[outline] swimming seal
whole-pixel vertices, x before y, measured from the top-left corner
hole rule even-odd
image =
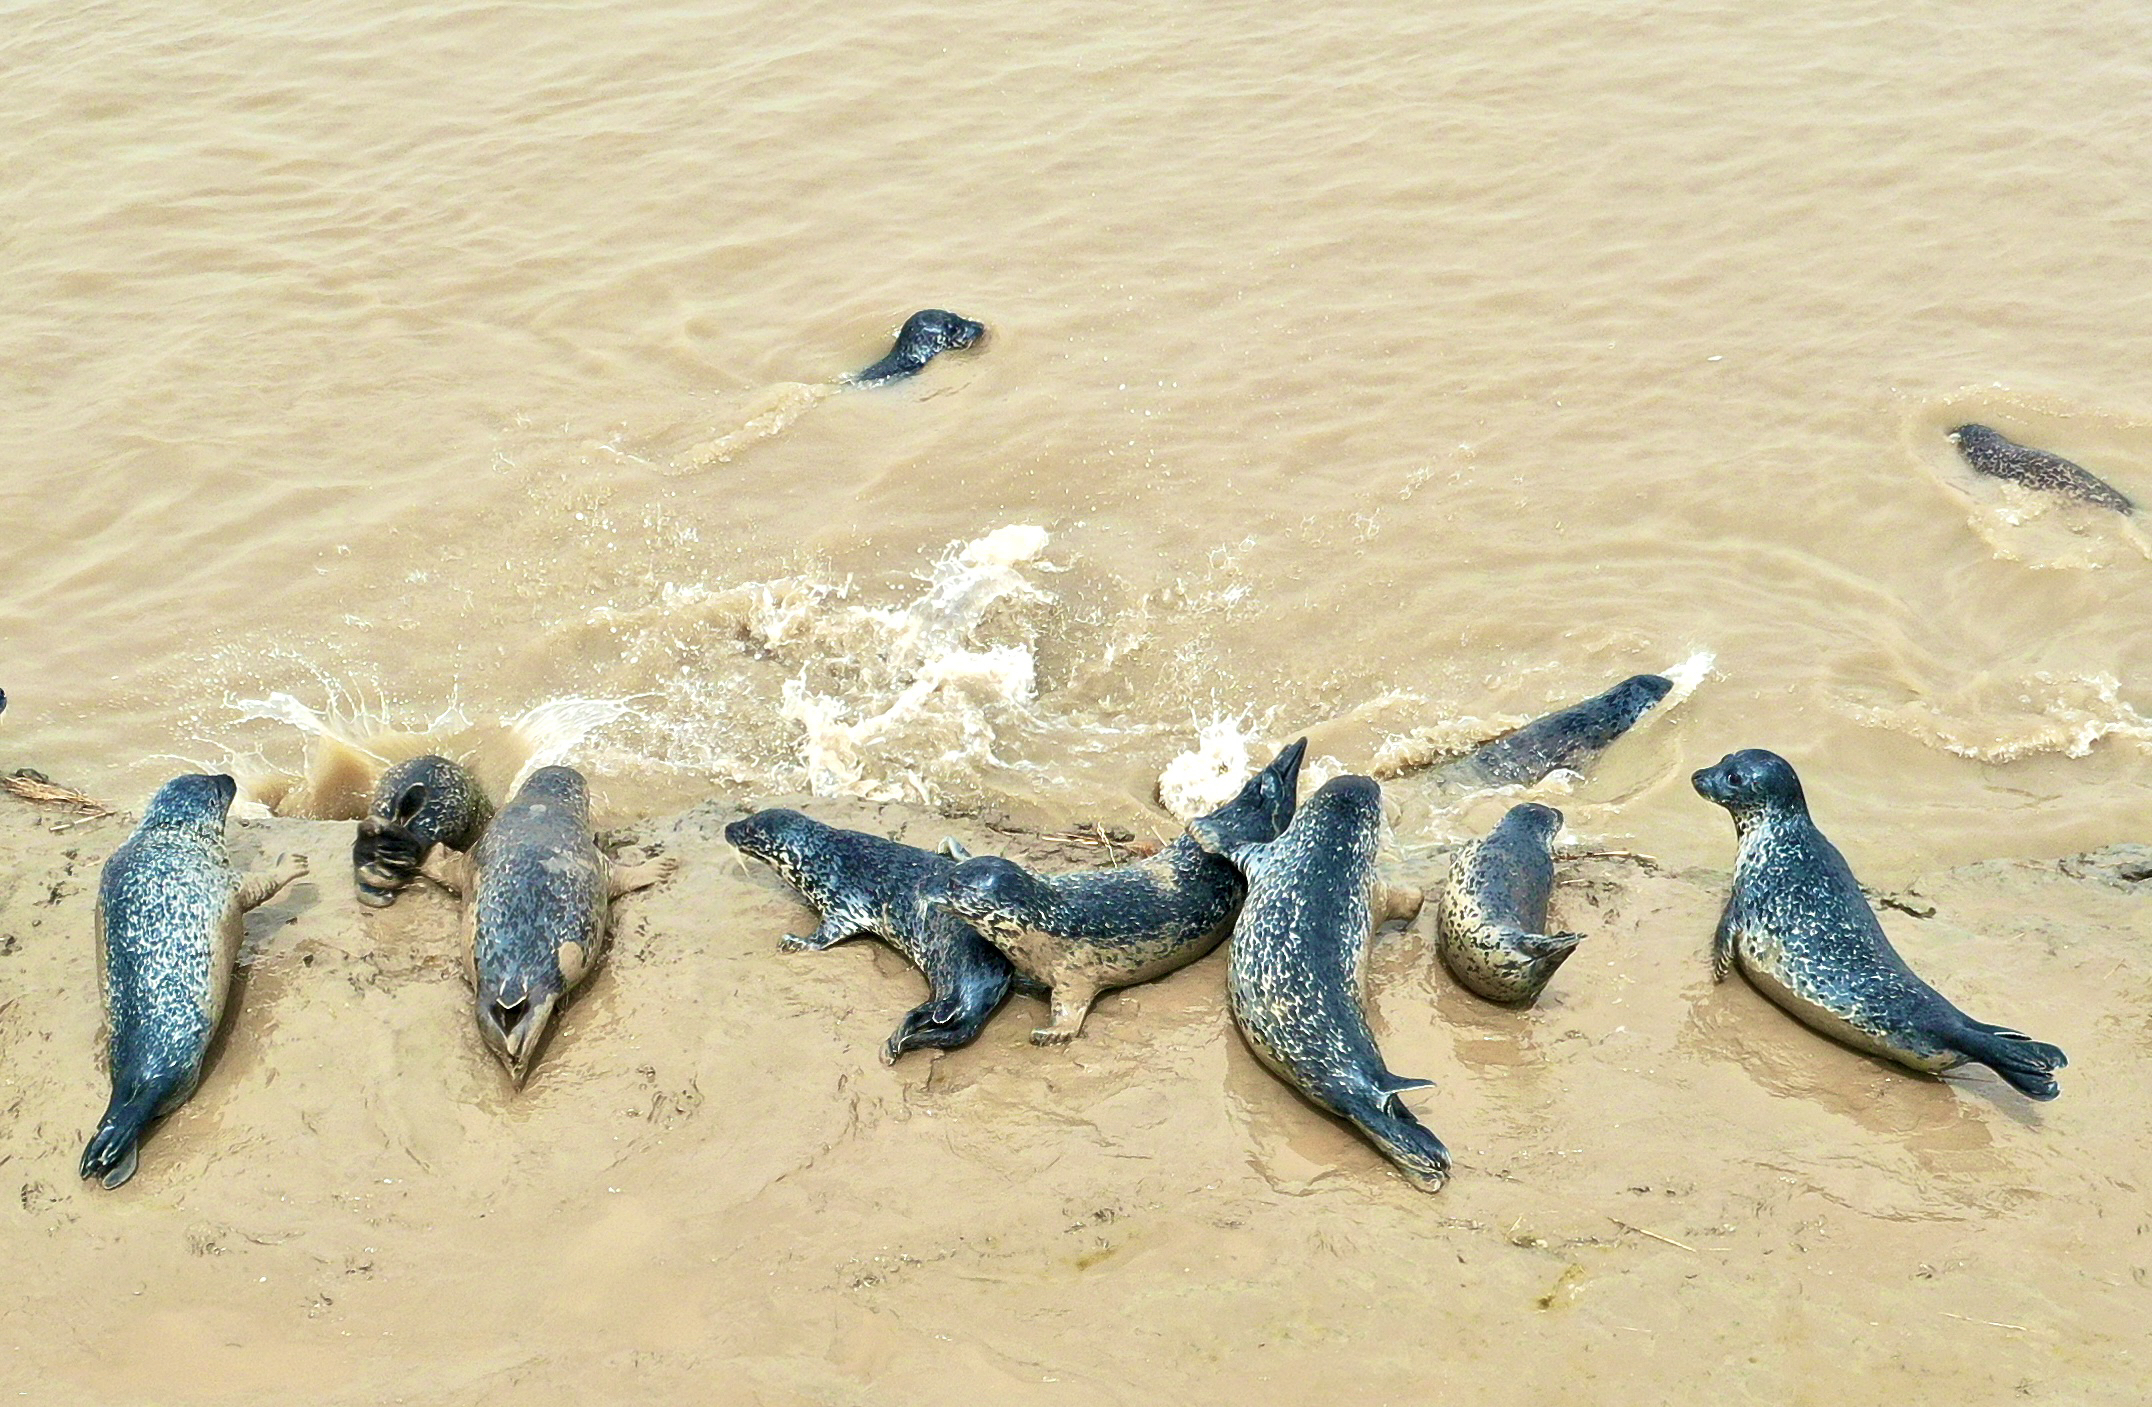
[[[1317,1105],[1349,1122],[1420,1189],[1437,1192],[1447,1180],[1450,1160],[1446,1147],[1404,1106],[1400,1092],[1431,1086],[1431,1081],[1400,1077],[1387,1070],[1363,1012],[1367,947],[1374,927],[1390,919],[1412,920],[1421,906],[1420,890],[1384,883],[1376,870],[1383,820],[1379,785],[1363,776],[1333,778],[1305,803],[1280,838],[1267,844],[1236,844],[1200,818],[1189,826],[1197,842],[1231,859],[1247,878],[1248,892],[1231,935],[1228,988],[1230,1010],[1249,1046],[1269,1069]]]
[[[875,385],[915,375],[942,351],[968,349],[985,336],[987,329],[983,324],[941,309],[926,309],[913,314],[904,323],[890,352],[874,364],[845,378],[848,383],[856,385]]]
[[[134,1175],[146,1126],[184,1103],[199,1084],[209,1047],[222,1019],[247,913],[308,872],[304,856],[282,856],[273,870],[240,875],[228,866],[224,823],[237,789],[230,775],[187,774],[167,782],[149,802],[140,825],[104,864],[99,886],[95,922],[104,976],[111,1099],[80,1163],[81,1177],[100,1177],[107,1188],[119,1187]]]
[[[2060,1093],[2052,1072],[2068,1064],[2064,1052],[2013,1030],[1973,1020],[1914,974],[1891,945],[1842,855],[1812,822],[1795,769],[1774,753],[1754,749],[1733,753],[1691,778],[1698,793],[1730,811],[1740,839],[1733,886],[1712,946],[1714,978],[1722,981],[1735,964],[1763,994],[1811,1027],[1860,1050],[1930,1074],[1971,1062],[1986,1065],[2027,1097],[2048,1101]]]
[[[1470,754],[1441,768],[1436,781],[1447,786],[1478,788],[1514,785],[1534,785],[1559,769],[1580,770],[1633,727],[1643,714],[1667,696],[1674,684],[1661,675],[1635,675],[1599,695],[1546,715],[1478,746]]]
[[[446,758],[430,754],[410,759],[391,768],[377,785],[367,818],[360,822],[351,852],[358,901],[373,907],[388,907],[419,872],[435,844],[466,852],[473,846],[491,814],[491,807],[474,776],[463,766]]]
[[[555,766],[536,769],[495,817],[468,856],[437,848],[423,872],[463,896],[467,973],[473,981],[480,1038],[519,1088],[525,1083],[559,1007],[602,958],[609,934],[610,903],[624,895],[655,884],[678,868],[670,856],[621,867],[598,850],[590,825],[587,782],[575,769]]]
[[[930,998],[907,1013],[885,1044],[880,1058],[889,1065],[911,1049],[955,1049],[974,1041],[1009,992],[1013,976],[1008,960],[957,915],[925,901],[921,889],[955,869],[956,859],[866,833],[834,828],[789,808],[770,808],[727,825],[724,838],[741,853],[771,865],[821,916],[811,936],[785,935],[778,946],[786,952],[821,950],[860,935],[876,936],[907,958],[930,983]]]
[[[951,907],[1007,956],[1018,974],[1049,987],[1052,1025],[1032,1031],[1032,1044],[1063,1044],[1079,1035],[1089,1008],[1103,991],[1157,979],[1206,955],[1224,938],[1247,887],[1235,865],[1184,834],[1154,857],[1110,869],[1043,876],[999,856],[966,860],[928,893],[929,900]],[[1246,783],[1235,799],[1202,819],[1220,846],[1259,844],[1275,839],[1292,820],[1306,738],[1293,743]]]
[[[1552,841],[1564,822],[1561,812],[1545,806],[1527,803],[1512,808],[1490,834],[1456,852],[1439,903],[1437,929],[1440,958],[1463,986],[1492,1002],[1531,1004],[1582,940],[1583,934],[1545,932],[1546,917],[1553,884]]]
[[[1978,472],[2034,489],[2063,494],[2128,516],[2135,511],[2132,500],[2076,463],[2051,453],[2015,443],[1988,426],[1967,423],[1948,432],[1969,466]]]

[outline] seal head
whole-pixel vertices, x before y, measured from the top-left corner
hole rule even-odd
[[[969,349],[985,337],[987,330],[983,324],[940,309],[927,309],[912,314],[903,325],[890,352],[879,361],[847,378],[855,385],[880,384],[914,375],[944,351]]]
[[[2060,455],[2015,443],[1990,427],[1970,422],[1956,427],[1948,433],[1969,466],[1979,473],[2017,483],[2036,490],[2060,494],[2126,515],[2135,512],[2132,500],[2089,471]]]
[[[1984,1064],[2030,1099],[2054,1099],[2060,1092],[2052,1073],[2068,1064],[2063,1051],[2016,1031],[1972,1019],[1912,972],[1890,942],[1843,856],[1814,824],[1793,766],[1775,753],[1753,748],[1731,754],[1691,778],[1696,791],[1730,811],[1740,840],[1732,889],[1713,944],[1714,976],[1721,981],[1736,965],[1759,991],[1809,1026],[1855,1048],[1919,1071],[1936,1073],[1968,1063]]]

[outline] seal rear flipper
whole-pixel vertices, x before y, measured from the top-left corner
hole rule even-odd
[[[1570,932],[1543,934],[1510,930],[1504,937],[1518,951],[1535,960],[1553,960],[1547,971],[1570,957],[1586,935]]]
[[[1006,996],[1009,984],[1005,975],[999,981],[971,989],[934,997],[909,1012],[883,1046],[882,1063],[890,1066],[909,1051],[920,1049],[956,1049],[974,1042]]]
[[[137,1171],[139,1143],[149,1124],[167,1107],[184,1095],[185,1079],[140,1080],[123,1093],[115,1089],[98,1129],[87,1144],[79,1167],[82,1178],[99,1177],[106,1188],[117,1188],[129,1180]]]
[[[1964,1018],[1962,1028],[1945,1037],[1945,1043],[1975,1063],[1986,1065],[2019,1092],[2032,1099],[2044,1102],[2059,1097],[2060,1089],[2051,1072],[2068,1066],[2065,1052],[2053,1045],[2036,1041],[2019,1032]]]
[[[1398,1098],[1395,1089],[1385,1091],[1379,1104],[1372,1100],[1344,1110],[1345,1115],[1416,1187],[1429,1192],[1439,1191],[1448,1179],[1451,1162],[1447,1148]],[[1430,1085],[1430,1081],[1406,1080],[1386,1074],[1378,1081],[1416,1089]]]

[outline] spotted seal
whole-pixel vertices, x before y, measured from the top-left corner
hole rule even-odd
[[[1440,768],[1436,780],[1446,786],[1476,788],[1537,784],[1558,769],[1580,770],[1633,727],[1645,713],[1672,692],[1672,681],[1657,674],[1634,675],[1599,695],[1541,717],[1482,744],[1466,756]]]
[[[351,852],[358,901],[374,907],[388,907],[419,872],[435,844],[466,853],[475,844],[491,814],[491,806],[474,776],[461,764],[430,753],[399,763],[383,775],[374,792],[368,816],[360,822]]]
[[[1400,1092],[1431,1086],[1432,1081],[1404,1078],[1388,1071],[1363,1012],[1366,956],[1373,929],[1391,918],[1411,922],[1422,904],[1420,890],[1383,882],[1376,863],[1384,826],[1379,786],[1370,778],[1348,775],[1331,779],[1304,804],[1279,838],[1267,844],[1240,843],[1199,818],[1189,828],[1198,843],[1231,859],[1247,878],[1248,891],[1230,940],[1228,1003],[1245,1040],[1265,1065],[1315,1104],[1349,1122],[1419,1188],[1435,1192],[1446,1182],[1451,1160],[1443,1144],[1404,1106]]]
[[[969,349],[987,334],[985,325],[941,309],[927,309],[912,314],[903,325],[890,352],[875,363],[843,379],[850,385],[878,385],[915,375],[943,351]]]
[[[621,896],[658,883],[678,867],[670,856],[623,866],[610,861],[596,845],[590,821],[587,781],[573,768],[553,766],[536,769],[489,824],[468,856],[437,848],[424,865],[424,873],[462,896],[467,973],[474,985],[480,1037],[519,1088],[526,1082],[559,1007],[602,958],[610,932],[610,904]]]
[[[1444,963],[1463,986],[1492,1002],[1530,1005],[1584,938],[1580,933],[1546,933],[1546,918],[1554,878],[1552,842],[1565,820],[1560,812],[1542,805],[1524,804],[1512,808],[1490,834],[1461,848],[1454,856],[1438,907],[1438,950]]]
[[[2053,453],[2015,443],[1988,426],[1970,423],[1955,427],[1948,434],[1970,467],[1980,473],[2038,490],[2058,493],[2129,516],[2135,511],[2132,500],[2079,465]]]
[[[762,809],[725,827],[725,839],[742,854],[768,863],[820,916],[819,926],[808,936],[785,935],[778,946],[786,952],[821,950],[861,935],[876,936],[907,958],[928,979],[929,999],[908,1012],[885,1043],[880,1058],[889,1065],[911,1049],[955,1049],[973,1042],[1006,997],[1014,978],[1008,960],[960,917],[923,899],[922,888],[953,871],[958,859],[861,832],[834,828],[789,808]]]
[[[230,775],[187,774],[170,780],[151,798],[140,824],[105,863],[99,884],[95,923],[106,997],[110,1102],[81,1159],[80,1174],[113,1189],[128,1181],[137,1170],[139,1145],[148,1125],[187,1101],[199,1083],[209,1047],[223,1017],[246,914],[308,871],[304,856],[283,856],[272,870],[241,874],[228,867],[225,824],[237,788]]]
[[[2027,1097],[2048,1101],[2060,1093],[2052,1072],[2068,1064],[2061,1049],[1967,1016],[1912,972],[1891,944],[1842,855],[1812,822],[1795,769],[1773,752],[1753,749],[1730,754],[1691,778],[1697,792],[1732,813],[1739,845],[1732,890],[1714,939],[1714,978],[1722,981],[1735,965],[1770,999],[1813,1028],[1859,1050],[1932,1074],[1970,1062],[1986,1065]]]
[[[1045,877],[1000,856],[965,860],[928,892],[929,900],[952,908],[1006,955],[1018,973],[1050,989],[1051,1025],[1031,1032],[1033,1045],[1063,1044],[1079,1035],[1089,1009],[1102,992],[1156,979],[1203,957],[1225,938],[1247,886],[1234,865],[1184,833],[1153,858],[1111,868]],[[1247,782],[1234,799],[1202,819],[1220,846],[1259,844],[1275,839],[1292,820],[1306,738],[1294,742]]]

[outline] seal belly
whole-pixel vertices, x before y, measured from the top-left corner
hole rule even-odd
[[[1808,1026],[1851,1047],[1917,1070],[1934,1074],[1964,1063],[1965,1057],[1909,1025],[1898,1013],[1836,981],[1831,964],[1798,960],[1777,938],[1750,934],[1736,945],[1737,960],[1745,976],[1762,994]]]

